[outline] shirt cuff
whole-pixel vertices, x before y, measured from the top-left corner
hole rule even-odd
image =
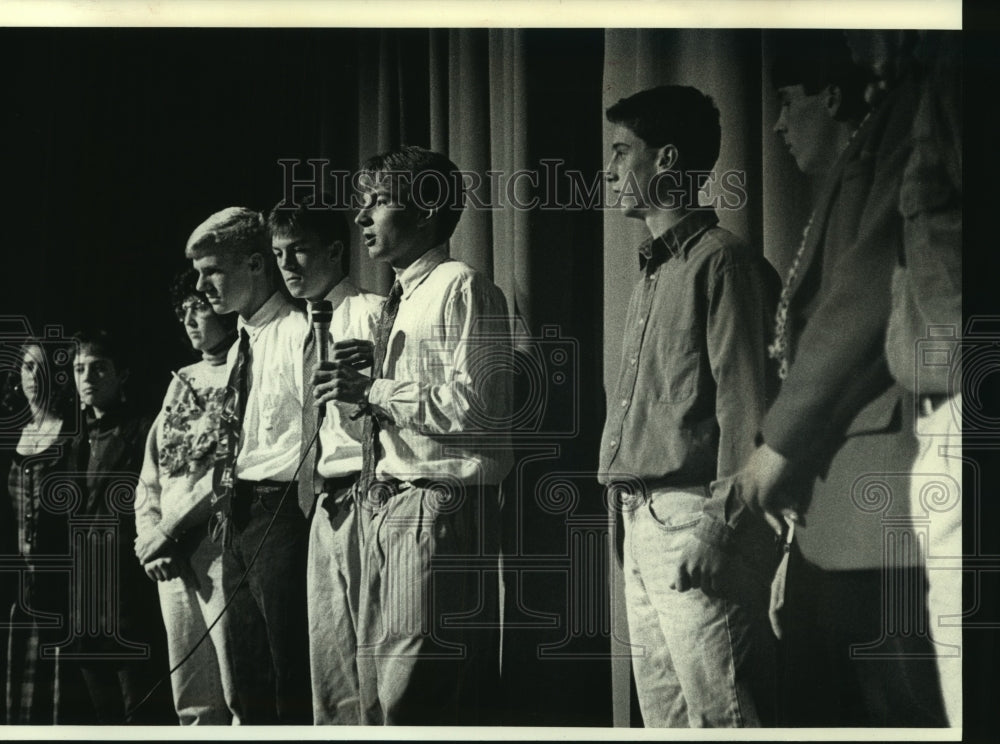
[[[393,389],[393,381],[386,379],[377,379],[373,381],[369,390],[367,404],[361,404],[363,408],[379,419],[380,423],[395,423],[390,411],[390,401]]]
[[[169,539],[173,543],[175,544],[179,542],[178,538],[173,535],[171,530],[167,530],[162,523],[157,525],[157,530]]]

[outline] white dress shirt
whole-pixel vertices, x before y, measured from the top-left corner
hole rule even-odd
[[[358,409],[357,405],[329,401],[326,405],[326,414],[319,432],[320,450],[316,465],[316,472],[320,478],[335,478],[358,473],[361,469],[363,424],[363,418],[351,419]],[[384,297],[362,291],[348,278],[344,278],[324,297],[333,305],[333,314],[330,326],[331,345],[338,341],[357,339],[373,341]],[[313,400],[311,394],[306,396],[306,408],[312,407]]]
[[[302,432],[303,378],[303,340],[310,327],[305,314],[294,306],[279,292],[275,292],[249,320],[238,319],[238,328],[248,332],[251,352],[251,386],[248,394],[236,467],[237,479],[256,481],[265,480],[292,481],[299,463]],[[239,344],[235,343],[228,353],[227,368],[231,370],[237,358]]]
[[[512,406],[511,337],[506,301],[501,291],[489,279],[462,262],[450,259],[442,246],[429,251],[396,276],[402,287],[401,303],[388,343],[381,379],[374,381],[368,398],[382,420],[379,442],[382,453],[376,467],[376,478],[409,481],[417,479],[444,479],[472,485],[497,485],[513,466],[509,432]]]

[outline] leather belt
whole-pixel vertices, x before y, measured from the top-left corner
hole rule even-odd
[[[297,493],[297,481],[275,481],[269,480],[255,481],[237,480],[234,487],[233,494],[236,499],[248,499],[252,500],[275,496],[280,498],[286,489],[293,495]],[[293,496],[292,501],[297,501],[297,496]]]
[[[351,488],[358,478],[357,472],[349,475],[323,479],[322,484],[322,492],[331,495],[343,490]]]
[[[382,506],[391,498],[404,491],[414,488],[431,488],[435,485],[435,481],[424,479],[418,479],[411,481],[402,481],[398,479],[382,479],[372,483],[368,490],[367,494],[359,494],[360,498],[375,506]]]

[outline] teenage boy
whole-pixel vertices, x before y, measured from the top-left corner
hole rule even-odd
[[[335,400],[360,406],[366,413],[362,471],[355,491],[361,500],[362,570],[358,662],[363,723],[372,724],[470,724],[481,722],[496,698],[498,609],[496,578],[487,560],[498,550],[499,485],[513,464],[508,431],[511,412],[510,340],[506,302],[500,290],[483,274],[448,256],[447,246],[464,208],[461,173],[445,155],[410,146],[371,158],[362,167],[363,204],[356,218],[370,257],[389,264],[397,277],[380,315],[371,380],[344,362],[324,364],[316,377],[317,401]]]
[[[767,725],[772,718],[773,664],[766,620],[766,577],[747,570],[734,526],[740,514],[741,536],[754,530],[768,542],[762,519],[745,511],[739,497],[724,487],[713,493],[708,484],[733,473],[750,451],[767,402],[768,378],[765,349],[777,293],[777,275],[761,256],[719,224],[715,212],[677,195],[678,184],[690,184],[687,194],[697,194],[696,173],[713,169],[720,147],[719,113],[710,98],[692,87],[662,86],[623,99],[606,111],[613,131],[607,182],[625,216],[643,220],[651,235],[638,248],[639,277],[628,306],[619,380],[609,392],[608,411],[600,452],[600,480],[609,487],[626,480],[643,486],[623,493],[625,599],[635,682],[646,727],[734,727]]]
[[[906,475],[914,457],[913,404],[888,373],[884,345],[891,300],[890,283],[897,255],[901,254],[902,220],[898,211],[900,183],[916,101],[912,83],[898,84],[859,125],[863,86],[841,33],[812,31],[783,34],[773,76],[783,106],[774,130],[785,140],[800,169],[810,173],[803,156],[807,146],[824,153],[813,216],[787,276],[776,318],[776,339],[771,350],[781,368],[781,390],[762,423],[762,441],[736,479],[747,500],[767,511],[774,520],[798,521],[793,535],[797,549],[788,565],[783,626],[786,655],[782,724],[805,726],[935,726],[943,723],[930,645],[922,634],[891,632],[897,622],[923,628],[923,575],[916,550],[906,550],[909,539]],[[896,618],[897,601],[905,614]]]
[[[79,476],[84,502],[75,516],[90,521],[86,546],[74,555],[81,562],[81,584],[103,595],[76,597],[71,612],[71,627],[77,629],[72,655],[80,659],[80,668],[96,712],[97,722],[103,725],[128,723],[147,724],[174,722],[167,686],[162,685],[146,702],[141,702],[168,671],[165,635],[155,588],[133,556],[136,527],[134,504],[123,500],[123,484],[133,488],[138,481],[150,420],[136,412],[125,400],[124,385],[130,371],[125,348],[108,331],[80,332],[75,337],[78,346],[74,361],[74,377],[80,401],[85,411],[85,426],[71,444],[70,463]],[[108,546],[108,525],[114,525],[114,554],[102,557],[108,562],[101,566],[101,551]],[[146,651],[122,655],[122,645],[145,644]],[[106,573],[113,564],[118,585],[105,587]],[[96,614],[87,610],[94,602]],[[111,591],[112,604],[106,604]]]
[[[299,507],[297,482],[302,434],[302,341],[307,331],[306,318],[278,290],[278,279],[265,218],[258,211],[232,206],[213,215],[195,229],[187,242],[186,255],[199,275],[197,286],[218,314],[237,312],[238,341],[228,352],[229,379],[215,469],[216,525],[223,541],[223,585],[229,606],[227,626],[241,723],[311,723],[306,606],[306,558],[309,526]]]
[[[360,718],[356,657],[360,564],[356,507],[351,490],[361,468],[363,422],[353,415],[355,407],[337,403],[327,403],[316,443],[317,409],[308,393],[302,419],[304,465],[299,477],[300,505],[308,516],[312,511],[307,564],[309,646],[314,724],[359,724]],[[307,300],[310,310],[315,302],[325,300],[332,305],[332,318],[328,319],[332,360],[352,363],[356,368],[370,368],[374,336],[383,297],[362,291],[349,279],[349,227],[342,212],[306,204],[293,209],[277,204],[268,217],[272,250],[283,280],[293,298]],[[312,332],[303,339],[305,390],[311,391],[311,379],[318,360]]]

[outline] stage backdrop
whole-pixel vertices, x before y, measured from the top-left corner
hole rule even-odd
[[[627,634],[622,615],[611,613],[613,591],[621,586],[607,538],[608,516],[595,477],[606,386],[613,384],[619,357],[624,313],[637,267],[635,248],[645,235],[643,225],[590,205],[572,205],[570,171],[579,174],[577,194],[584,202],[610,155],[604,108],[642,88],[664,83],[692,84],[713,96],[722,114],[723,144],[718,169],[744,172],[748,202],[743,208],[720,213],[722,222],[783,269],[803,227],[806,188],[771,129],[777,111],[767,74],[767,39],[757,31],[651,30],[143,30],[1,29],[0,60],[8,71],[0,127],[4,172],[4,261],[0,315],[28,320],[35,331],[71,332],[84,325],[106,325],[128,336],[136,353],[129,395],[149,409],[159,404],[172,370],[191,359],[166,295],[169,276],[184,265],[183,246],[190,231],[213,211],[236,204],[267,210],[282,197],[287,179],[306,183],[314,175],[307,161],[326,160],[325,168],[352,171],[367,156],[407,142],[446,151],[460,167],[485,176],[474,196],[489,208],[468,209],[451,243],[452,254],[490,275],[506,294],[522,349],[541,348],[568,366],[544,370],[536,429],[518,440],[518,462],[505,493],[505,565],[504,724],[526,725],[636,725],[629,703]],[[384,293],[390,285],[389,271],[366,260],[352,224],[352,274],[364,286]],[[516,208],[536,197],[547,208]]]

